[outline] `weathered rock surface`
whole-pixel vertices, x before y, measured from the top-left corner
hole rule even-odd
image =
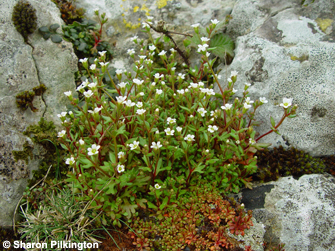
[[[24,43],[23,37],[16,30],[12,22],[12,10],[17,1],[7,0],[0,0],[0,14],[1,18],[0,29],[0,151],[0,226],[12,226],[13,212],[26,186],[31,171],[37,168],[41,160],[40,153],[31,140],[22,133],[28,126],[39,122],[41,117],[53,122],[59,127],[60,121],[56,114],[66,110],[67,99],[63,93],[64,91],[75,90],[74,73],[77,69],[77,59],[73,51],[72,44],[64,41],[59,44],[52,43],[51,40],[45,41],[37,30],[29,37],[29,44]],[[50,1],[29,0],[36,10],[38,27],[57,23],[63,25],[58,8]],[[29,108],[24,112],[16,106],[16,95],[24,91],[29,90],[43,83],[48,88],[42,96],[35,96],[33,104],[39,110],[33,113]],[[27,164],[23,159],[15,162],[12,151],[22,151],[25,142],[33,152]]]
[[[258,224],[263,224],[265,227],[264,241],[274,244],[284,243],[286,251],[303,250],[318,250],[322,251],[331,250],[335,250],[335,178],[328,174],[322,175],[314,174],[312,175],[304,175],[297,180],[291,177],[284,177],[275,182],[271,182],[254,187],[253,190],[244,189],[240,195],[242,196],[242,201],[247,209],[253,210],[253,216]]]
[[[334,154],[335,148],[333,143],[335,139],[334,128],[335,119],[334,115],[335,101],[334,89],[335,79],[335,67],[333,63],[335,59],[334,26],[334,15],[335,5],[334,1],[326,0],[315,3],[310,3],[307,7],[301,6],[301,1],[257,1],[241,0],[235,4],[232,13],[233,18],[228,25],[227,33],[236,40],[235,56],[232,63],[227,70],[229,75],[232,70],[239,71],[238,80],[234,88],[238,90],[236,96],[241,98],[245,82],[251,83],[249,90],[251,99],[254,100],[260,97],[266,97],[269,103],[259,108],[255,119],[262,122],[262,126],[254,128],[262,134],[270,130],[270,115],[278,122],[283,114],[283,108],[273,106],[282,103],[282,98],[293,98],[293,104],[298,104],[297,117],[293,119],[287,119],[279,128],[280,135],[273,133],[263,138],[258,142],[272,142],[272,147],[281,145],[286,146],[292,146],[305,151],[314,156],[329,155]],[[223,78],[221,82],[221,86],[226,86],[225,66],[221,66]]]

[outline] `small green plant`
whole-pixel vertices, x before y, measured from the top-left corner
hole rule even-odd
[[[62,41],[62,37],[55,31],[61,26],[58,24],[53,24],[49,26],[49,29],[47,26],[43,26],[39,28],[39,31],[42,35],[45,40],[51,38],[52,42],[56,43],[60,43]]]
[[[200,56],[200,67],[191,67],[185,66],[181,72],[176,72],[177,49],[173,48],[169,51],[159,51],[156,46],[161,38],[152,39],[150,25],[151,17],[144,27],[149,36],[149,42],[144,45],[144,40],[138,41],[138,37],[133,38],[134,43],[140,45],[140,52],[135,58],[135,49],[129,49],[128,53],[135,61],[132,74],[124,69],[117,69],[115,81],[109,74],[114,89],[108,88],[103,82],[103,76],[107,73],[106,52],[101,52],[99,57],[90,66],[87,58],[80,60],[89,77],[77,89],[85,99],[81,106],[79,98],[74,98],[71,91],[64,92],[76,110],[62,113],[60,118],[65,129],[58,133],[59,142],[68,153],[66,163],[74,170],[68,174],[67,182],[72,184],[78,201],[93,201],[91,206],[99,212],[103,212],[101,222],[105,224],[111,222],[115,225],[121,226],[119,219],[125,217],[129,220],[138,214],[137,209],[146,207],[161,211],[178,204],[181,197],[188,195],[190,189],[198,186],[199,181],[204,180],[208,182],[215,181],[218,190],[225,192],[238,192],[241,186],[249,186],[250,176],[257,171],[257,161],[254,155],[257,151],[270,145],[257,143],[259,139],[272,132],[279,133],[278,128],[285,119],[294,117],[297,107],[292,105],[292,99],[283,99],[282,105],[284,113],[277,125],[271,116],[271,130],[257,138],[253,126],[258,125],[253,120],[257,108],[267,102],[265,98],[253,101],[247,95],[250,84],[245,85],[242,98],[229,101],[235,92],[234,85],[237,80],[237,72],[233,71],[224,89],[218,80],[219,76],[212,70],[216,59],[208,52],[216,49],[209,46],[217,25],[221,26],[220,21],[214,20],[206,30],[206,37],[201,37],[197,52]],[[155,68],[153,62],[153,54],[159,54],[165,68]],[[221,93],[214,93],[209,81],[214,81],[219,87]],[[235,218],[231,227],[238,230],[237,226],[241,225],[241,218]],[[211,80],[201,81],[205,73]],[[109,94],[118,93],[115,101]],[[213,97],[217,98],[213,101],[209,100]],[[220,100],[223,104],[220,110]]]
[[[221,248],[232,248],[237,246],[238,242],[227,234],[227,232],[237,235],[244,235],[244,230],[249,228],[253,225],[251,219],[252,215],[250,210],[246,214],[243,204],[234,207],[231,203],[223,199],[219,192],[215,188],[216,184],[207,183],[206,185],[201,184],[196,188],[191,189],[189,197],[181,197],[179,201],[178,205],[163,212],[164,218],[158,219],[160,211],[151,214],[145,220],[135,217],[130,225],[130,229],[137,229],[129,232],[129,234],[134,241],[133,244],[139,250],[153,250],[156,248],[162,250],[184,250],[187,246],[192,250],[221,250]]]
[[[28,36],[31,34],[36,30],[37,26],[37,20],[36,11],[34,7],[28,2],[24,0],[20,0],[14,7],[12,15],[12,20],[14,25],[17,30],[23,37],[25,42],[28,43]]]
[[[109,20],[105,18],[105,13],[101,15],[96,10],[95,14],[98,16],[100,28],[98,28],[96,22],[92,20],[83,20],[83,22],[74,22],[70,25],[63,26],[63,34],[65,40],[72,42],[79,58],[92,57],[97,57],[99,51],[106,51],[107,61],[111,58],[112,53],[110,45],[105,41],[102,40],[102,33],[103,25]]]
[[[38,110],[37,108],[33,106],[33,101],[35,96],[41,96],[46,90],[46,86],[43,84],[39,85],[41,86],[34,87],[32,91],[25,91],[17,95],[16,98],[17,107],[22,108],[20,109],[25,110],[29,107],[33,112],[36,112]]]
[[[75,0],[52,0],[57,6],[59,9],[61,13],[61,16],[63,20],[67,25],[71,24],[75,21],[81,22],[84,17],[85,11],[82,7],[78,9],[75,4]]]

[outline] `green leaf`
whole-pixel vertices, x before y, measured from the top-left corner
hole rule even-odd
[[[111,118],[107,116],[102,115],[102,117],[107,123],[111,123],[112,122],[112,118]]]
[[[39,32],[42,33],[48,33],[49,31],[48,27],[47,26],[43,26],[39,28]]]
[[[157,210],[158,209],[157,206],[156,206],[152,203],[149,201],[147,203],[149,208]]]
[[[114,153],[110,151],[109,154],[109,158],[112,163],[116,163],[116,158]]]
[[[273,117],[270,117],[271,124],[274,128],[275,126],[275,119],[274,121]]]
[[[165,43],[166,43],[170,42],[170,38],[164,35],[163,39]]]
[[[219,160],[220,159],[211,159],[207,161],[206,160],[206,164],[213,164]]]
[[[52,36],[51,34],[51,38],[52,42],[57,43],[63,42],[62,41],[62,37],[61,36],[57,34],[53,34]]]
[[[184,110],[189,111],[187,112],[191,113],[190,109],[189,109],[186,107],[180,105],[178,106]]]
[[[55,31],[61,26],[58,24],[52,24],[51,26],[50,24],[49,30],[53,32],[57,32]]]
[[[51,34],[49,33],[45,33],[44,35],[43,33],[43,38],[46,40],[50,38]]]
[[[297,115],[296,114],[292,115],[294,114],[290,115],[289,114],[288,118],[295,118]]]
[[[80,161],[78,161],[84,165],[82,167],[87,169],[88,168],[92,167],[93,165],[91,161],[87,159],[80,159]]]
[[[80,43],[80,44],[78,48],[79,51],[84,51],[86,49],[87,45],[85,42],[84,42]]]
[[[162,203],[159,208],[161,210],[163,210],[167,204],[169,197],[165,197]]]
[[[212,53],[219,57],[225,58],[226,56],[226,54],[228,54],[233,57],[234,55],[234,43],[231,38],[227,35],[223,34],[216,34],[210,41],[210,48],[212,47],[216,47],[216,49],[212,51]]]
[[[183,42],[184,46],[187,47],[191,44],[191,41],[187,39],[186,38]]]
[[[134,210],[138,208],[139,207],[135,204],[130,204],[126,198],[124,198],[123,201],[124,201],[124,205],[122,206],[124,211],[126,211],[127,215],[125,216],[129,219],[131,218],[132,214],[135,214],[136,210]]]
[[[195,168],[193,172],[203,173],[204,171],[203,170],[205,167],[205,165],[202,165],[200,162],[196,168]]]
[[[227,23],[226,20],[223,20],[221,21],[216,25],[211,34],[211,37],[213,37],[213,35],[214,35],[220,30],[225,27]]]

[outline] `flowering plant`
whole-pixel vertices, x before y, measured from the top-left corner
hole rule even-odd
[[[110,89],[102,81],[104,74],[109,74],[104,52],[99,52],[100,58],[89,66],[87,60],[82,60],[83,67],[87,70],[89,78],[76,89],[82,93],[85,100],[83,107],[79,105],[79,99],[73,97],[71,90],[64,93],[78,110],[59,114],[65,128],[58,135],[61,145],[70,153],[65,162],[73,168],[67,181],[72,182],[78,200],[91,201],[91,207],[104,211],[106,216],[112,219],[113,224],[121,225],[118,219],[124,216],[130,219],[136,212],[137,207],[147,207],[162,211],[167,207],[178,204],[178,198],[186,194],[189,187],[196,186],[199,179],[216,182],[218,188],[227,192],[232,191],[237,192],[240,186],[248,185],[250,175],[257,170],[256,160],[253,156],[256,151],[270,145],[257,143],[262,136],[256,139],[253,120],[256,109],[268,101],[264,98],[254,101],[247,97],[249,84],[245,85],[242,100],[236,99],[231,103],[227,102],[236,91],[233,87],[237,79],[237,72],[232,72],[225,90],[220,85],[213,69],[214,60],[209,59],[211,49],[208,45],[218,21],[214,20],[207,30],[207,37],[203,37],[197,51],[201,56],[199,68],[185,67],[183,72],[176,73],[177,59],[177,46],[168,52],[164,50],[159,51],[156,46],[160,39],[153,40],[151,32],[151,17],[143,27],[149,35],[149,43],[146,44],[135,36],[132,41],[142,47],[139,55],[135,57],[135,49],[129,49],[128,53],[135,61],[134,74],[123,69],[117,69],[115,83],[110,75],[114,89]],[[275,131],[285,118],[294,116],[296,108],[291,106],[292,100],[285,99],[283,104],[284,114],[283,119],[276,125],[271,117],[272,128],[268,133]],[[158,55],[166,68],[154,68],[154,54]],[[214,94],[212,82],[218,84],[221,94]],[[209,101],[214,96],[224,101],[220,108],[219,100]],[[205,73],[212,77],[206,81],[201,81]],[[111,97],[110,93],[117,93],[116,101]],[[194,26],[196,34],[199,26]],[[103,217],[102,222],[107,222]]]

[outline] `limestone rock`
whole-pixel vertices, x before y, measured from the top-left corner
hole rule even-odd
[[[11,226],[14,210],[25,188],[32,169],[37,169],[41,159],[32,141],[21,133],[29,126],[39,122],[41,117],[53,122],[60,128],[60,121],[56,114],[66,110],[67,97],[62,93],[69,90],[75,91],[74,74],[77,69],[77,59],[73,51],[72,44],[64,41],[58,45],[49,40],[45,41],[37,31],[28,37],[28,44],[24,43],[24,39],[17,31],[12,22],[12,10],[17,1],[7,0],[0,0],[1,7],[0,12],[1,19],[0,28],[0,132],[0,212],[0,226]],[[29,0],[30,4],[35,8],[38,21],[37,28],[55,23],[64,24],[60,17],[60,13],[56,5],[49,0]],[[36,96],[32,104],[38,109],[35,113],[28,108],[25,112],[16,107],[16,95],[24,91],[29,90],[43,83],[48,88],[42,97]],[[25,144],[29,156],[27,164],[23,159],[15,162],[12,151],[20,151],[24,149]]]
[[[287,251],[301,250],[304,251],[311,250],[330,251],[335,249],[335,245],[334,241],[335,237],[335,193],[335,178],[328,174],[321,175],[317,174],[311,175],[304,175],[297,180],[292,177],[284,177],[276,181],[256,186],[251,190],[244,189],[241,194],[243,202],[247,209],[251,209],[256,222],[265,226],[264,241],[274,244],[284,243]]]

